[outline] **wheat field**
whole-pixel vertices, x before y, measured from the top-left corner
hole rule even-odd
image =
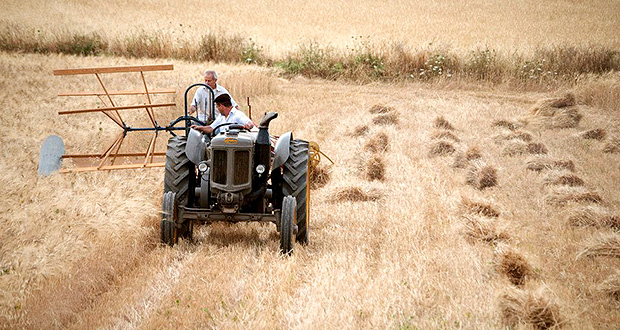
[[[0,200],[0,320],[1,328],[149,329],[169,327],[197,329],[209,328],[482,329],[616,329],[620,324],[620,233],[620,115],[620,77],[617,72],[581,78],[571,85],[522,89],[453,81],[361,84],[297,77],[282,79],[276,69],[256,66],[98,56],[89,57],[0,52],[0,79],[0,182],[5,197]],[[163,123],[182,114],[182,93],[208,67],[218,70],[220,81],[246,109],[245,98],[251,96],[253,117],[256,121],[264,111],[278,111],[279,117],[271,123],[272,135],[292,131],[295,137],[316,141],[335,164],[323,159],[310,199],[310,244],[296,247],[292,257],[280,256],[276,226],[255,224],[215,224],[196,228],[193,242],[183,242],[172,248],[158,244],[164,169],[63,174],[41,177],[36,173],[42,139],[55,133],[63,138],[69,152],[98,152],[109,145],[118,131],[103,114],[59,116],[57,111],[98,106],[96,100],[56,97],[60,91],[98,88],[94,76],[54,77],[51,71],[61,68],[155,64],[174,63],[174,72],[146,73],[152,87],[177,89],[177,97],[161,96],[161,101],[177,101],[177,108],[157,112]],[[380,39],[422,43],[435,40],[468,49],[482,42],[507,49],[535,47],[547,43],[603,44],[617,49],[617,2],[517,2],[513,5],[477,1],[419,2],[352,3],[340,1],[314,4],[275,1],[256,4],[229,1],[204,28],[216,29],[232,21],[230,33],[247,33],[274,52],[290,50],[303,35],[345,47],[353,35],[371,35]],[[119,37],[133,28],[160,29],[198,33],[196,12],[180,1],[149,1],[138,4],[67,2],[4,2],[0,20],[60,31],[64,29],[102,30]],[[105,83],[126,90],[141,82],[132,75],[103,75]],[[126,150],[145,148],[146,138],[137,136],[127,141]],[[135,115],[127,120],[139,123],[145,116]],[[165,145],[165,136],[157,141],[160,151]]]

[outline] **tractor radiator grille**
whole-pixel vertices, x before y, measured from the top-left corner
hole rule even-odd
[[[213,169],[213,182],[220,184],[226,184],[227,160],[227,152],[224,150],[214,150]]]
[[[249,174],[250,152],[248,151],[235,151],[234,174],[234,185],[239,185],[247,183],[249,180]]]

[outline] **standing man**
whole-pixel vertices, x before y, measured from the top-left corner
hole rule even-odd
[[[192,114],[198,110],[197,116],[198,120],[204,121],[206,122],[209,118],[210,114],[207,113],[208,104],[207,101],[210,101],[210,94],[204,86],[196,91],[189,110],[189,114]],[[221,95],[226,94],[231,95],[223,86],[217,84],[217,73],[212,70],[206,70],[204,73],[204,80],[207,85],[213,89],[215,98]],[[230,96],[230,100],[234,108],[239,109],[238,104]],[[216,108],[215,113],[216,119],[220,114]]]
[[[207,126],[192,125],[191,128],[192,128],[206,134],[211,134],[217,126],[228,123],[233,124],[238,124],[243,125],[247,130],[251,129],[254,125],[250,119],[241,111],[234,108],[231,101],[231,97],[227,94],[222,94],[215,98],[215,103],[217,108],[221,114],[220,116],[216,118],[214,122]]]

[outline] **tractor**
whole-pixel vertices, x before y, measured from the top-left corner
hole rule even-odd
[[[215,222],[227,222],[231,223],[257,221],[274,223],[280,237],[280,251],[284,254],[292,254],[294,241],[303,244],[308,243],[309,205],[309,175],[310,155],[308,142],[293,138],[292,132],[283,133],[277,140],[269,134],[269,123],[279,115],[275,112],[266,113],[258,125],[258,130],[245,130],[242,125],[226,124],[215,127],[213,134],[207,135],[191,128],[192,123],[208,124],[188,115],[188,93],[193,87],[204,86],[211,97],[208,105],[211,121],[215,116],[214,92],[207,84],[194,84],[187,88],[184,96],[185,116],[178,118],[167,127],[173,127],[181,121],[185,122],[185,136],[174,134],[169,138],[165,155],[165,169],[161,231],[161,243],[173,246],[180,238],[192,240],[194,224],[207,224]]]

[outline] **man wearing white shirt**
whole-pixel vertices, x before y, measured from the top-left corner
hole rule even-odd
[[[204,86],[196,91],[189,110],[189,114],[192,114],[197,111],[197,119],[206,122],[209,118],[210,114],[207,113],[207,101],[210,100],[210,94]],[[223,86],[217,84],[217,73],[211,69],[204,72],[204,82],[213,90],[215,99],[216,98],[221,95],[226,94],[231,95]],[[239,109],[238,105],[231,96],[231,103],[234,108]],[[216,110],[216,119],[221,114]]]
[[[246,116],[243,112],[234,108],[231,101],[232,101],[231,97],[227,94],[222,94],[214,99],[217,108],[221,114],[214,122],[207,126],[192,125],[191,128],[195,129],[203,133],[210,134],[220,125],[229,123],[230,124],[236,124],[243,125],[245,129],[251,129],[254,125],[251,119]]]

